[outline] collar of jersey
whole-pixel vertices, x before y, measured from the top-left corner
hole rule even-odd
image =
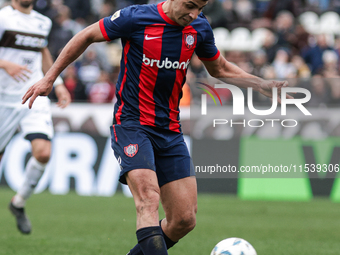
[[[166,2],[162,2],[158,4],[157,7],[159,13],[164,20],[168,23],[172,25],[179,26],[180,26],[179,24],[168,17],[164,12],[162,8],[162,5]]]
[[[21,15],[26,16],[30,16],[31,15],[33,10],[30,11],[32,12],[28,13],[30,14],[24,13],[16,9],[11,5],[8,6],[12,7],[13,11],[19,13]]]

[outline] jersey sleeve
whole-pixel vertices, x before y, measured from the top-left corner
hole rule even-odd
[[[202,40],[200,44],[196,47],[195,52],[199,58],[200,59],[204,61],[211,61],[215,60],[219,57],[220,53],[215,44],[215,41],[212,29],[208,23],[207,22],[205,28],[202,32]]]
[[[111,16],[104,18],[99,21],[100,28],[103,35],[106,40],[109,41],[114,40],[120,38],[129,38],[130,35],[132,30],[133,24],[133,14],[135,11],[136,6],[132,6],[117,11]]]

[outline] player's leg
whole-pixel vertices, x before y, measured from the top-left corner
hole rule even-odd
[[[51,140],[53,136],[53,128],[50,110],[50,101],[44,97],[39,97],[33,107],[21,121],[20,124],[24,137],[31,142],[31,149],[32,155],[26,166],[25,173],[25,178],[23,184],[19,189],[17,194],[13,200],[13,204],[18,207],[24,207],[27,199],[30,197],[44,172],[47,164],[50,158],[51,150]]]
[[[159,223],[158,209],[160,198],[160,191],[156,174],[153,170],[147,169],[138,169],[130,171],[126,174],[126,179],[134,199],[137,215],[137,230],[136,234],[140,248],[144,255],[162,255],[168,254],[166,246]]]
[[[174,134],[170,136],[170,145],[166,151],[159,151],[156,156],[157,175],[161,189],[161,200],[166,218],[161,221],[162,230],[168,248],[172,247],[176,242],[192,230],[196,224],[197,198],[197,185],[192,161],[188,149],[184,140],[182,134]]]
[[[18,127],[20,122],[28,113],[28,109],[21,107],[11,107],[4,105],[0,105],[0,149],[1,159],[5,149],[5,148],[16,131]],[[31,225],[29,221],[26,216],[23,208],[15,207],[11,201],[9,205],[9,209],[16,219],[16,224],[18,228],[22,233],[26,234],[30,233],[31,229]]]
[[[160,198],[160,188],[159,188],[156,174],[153,170],[147,169],[138,169],[130,171],[126,174],[126,179],[134,199],[137,215],[137,229],[150,226],[158,226],[158,210]]]
[[[195,225],[195,217],[197,205],[197,195],[196,180],[194,176],[194,170],[190,156],[182,135],[177,133],[164,131],[163,134],[157,134],[153,141],[157,141],[161,149],[156,151],[155,156],[156,171],[161,193],[161,199],[167,218],[169,217],[170,222],[168,225],[167,221],[161,222],[163,230],[163,237],[166,243],[167,249],[171,248],[177,241],[191,230],[192,230]],[[130,252],[131,255],[143,255],[143,254],[138,243]]]
[[[160,194],[162,203],[166,218],[160,221],[161,228],[163,236],[167,249],[169,249],[177,243],[177,242],[194,228],[196,223],[197,201],[197,186],[195,177],[191,176],[164,184],[161,188],[161,193]],[[138,244],[127,254],[134,255],[144,255],[139,244]]]
[[[121,167],[120,182],[128,184],[133,196],[135,202],[137,214],[137,228],[138,250],[132,249],[128,254],[137,255],[135,254],[146,255],[163,255],[167,254],[167,250],[158,221],[158,210],[160,198],[160,190],[158,184],[157,176],[155,172],[155,163],[153,147],[148,134],[145,130],[140,127],[123,127],[119,125],[114,125],[111,127],[112,147],[116,157]]]
[[[195,227],[196,223],[197,201],[197,189],[196,178],[192,176],[184,178],[164,184],[161,188],[161,200],[165,214],[166,218],[161,221],[161,226],[165,236],[166,241],[170,244],[174,244],[188,233]]]
[[[44,139],[34,139],[31,141],[32,149],[32,155],[27,164],[25,170],[25,175],[23,184],[21,185],[16,194],[12,199],[9,207],[12,213],[16,216],[17,226],[20,231],[24,234],[29,234],[31,231],[31,224],[27,216],[26,216],[24,208],[26,204],[27,199],[31,196],[35,188],[43,174],[50,157],[51,147],[51,141]]]
[[[31,225],[25,213],[24,207],[25,207],[27,199],[31,196],[35,188],[43,174],[50,157],[51,151],[51,143],[50,141],[53,135],[53,129],[51,117],[49,109],[49,100],[46,98],[39,98],[38,103],[26,115],[21,121],[20,125],[25,138],[31,142],[32,151],[32,155],[27,164],[25,170],[25,174],[24,181],[13,198],[10,204],[10,209],[16,217],[18,228],[22,233],[27,234],[31,232]]]
[[[31,141],[32,151],[32,155],[27,164],[25,170],[25,176],[24,181],[17,193],[14,197],[12,201],[13,205],[22,209],[25,205],[27,200],[33,193],[35,188],[43,174],[45,170],[50,157],[51,149],[51,142],[46,139],[38,138]]]

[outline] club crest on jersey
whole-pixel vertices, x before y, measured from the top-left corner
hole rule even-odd
[[[184,38],[186,47],[189,49],[190,49],[194,46],[196,39],[196,35],[191,33],[186,33],[185,35],[184,33]]]
[[[111,17],[111,21],[114,21],[116,18],[120,17],[120,11],[122,10],[119,10],[115,12]]]
[[[131,144],[129,145],[124,147],[124,153],[129,157],[133,157],[137,154],[138,150],[138,144]]]

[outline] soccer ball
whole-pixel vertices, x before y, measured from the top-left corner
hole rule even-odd
[[[210,255],[257,255],[256,251],[255,250],[251,244],[245,240],[240,238],[232,237],[233,238],[228,238],[221,241],[214,247]]]

